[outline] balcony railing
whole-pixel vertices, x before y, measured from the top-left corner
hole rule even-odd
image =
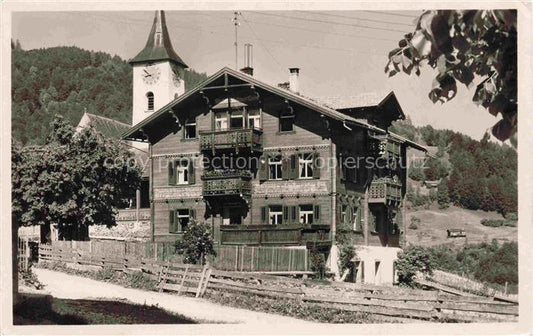
[[[390,179],[380,179],[372,181],[369,188],[368,196],[368,203],[399,204],[401,201],[402,195],[401,191],[402,187],[401,184]]]
[[[220,227],[221,235],[221,244],[232,245],[298,245],[330,243],[329,232],[329,225],[310,225],[312,226],[296,225],[227,225]]]
[[[250,196],[252,191],[251,174],[246,171],[229,171],[223,172],[207,172],[202,176],[203,182],[203,196],[228,196],[232,195],[245,196]]]
[[[261,152],[263,148],[262,141],[262,131],[254,128],[247,129],[234,129],[210,131],[200,131],[200,150],[209,150],[213,151],[220,149],[234,149],[238,151],[240,149],[248,149],[251,151],[256,151]]]

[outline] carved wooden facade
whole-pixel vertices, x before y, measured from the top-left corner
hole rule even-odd
[[[153,240],[170,241],[179,239],[191,219],[211,224],[213,237],[220,244],[243,245],[299,245],[327,249],[334,243],[336,230],[349,228],[360,244],[379,246],[399,246],[403,229],[399,225],[399,212],[405,192],[406,172],[404,167],[407,147],[423,148],[376,125],[386,125],[403,114],[393,93],[372,108],[373,116],[368,119],[354,118],[355,112],[343,113],[286,90],[267,85],[250,76],[228,68],[224,68],[129,130],[124,139],[150,143],[150,184]],[[358,161],[357,167],[342,165],[347,160]]]

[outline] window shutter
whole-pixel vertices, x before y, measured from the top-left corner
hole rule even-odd
[[[259,175],[259,179],[260,181],[264,181],[268,180],[269,165],[268,163],[269,159],[269,155],[264,155],[263,158],[263,160],[260,160]]]
[[[292,206],[291,209],[291,221],[293,224],[297,224],[299,223],[298,216],[298,211],[297,206]]]
[[[319,179],[320,177],[320,168],[318,163],[320,160],[319,161],[320,156],[319,152],[314,152],[313,157],[313,178],[315,179]]]
[[[337,179],[342,180],[344,180],[344,171],[342,168],[343,160],[342,156],[339,156],[337,162],[336,171],[337,175]]]
[[[321,216],[320,205],[316,204],[314,207],[313,219],[312,224],[321,224],[320,217]]]
[[[168,164],[168,184],[171,185],[175,185],[176,183],[176,179],[174,165],[174,161],[170,161]]]
[[[299,170],[297,159],[298,161],[298,157],[296,154],[292,154],[290,157],[290,174],[289,179],[297,179],[299,175],[298,169]]]
[[[194,158],[191,158],[188,163],[188,184],[195,184],[195,175]]]
[[[194,209],[189,209],[189,217],[193,219],[196,219],[196,210]]]
[[[287,206],[283,206],[283,220],[282,224],[288,224],[290,223],[289,212],[289,207]]]
[[[262,208],[261,206],[261,222],[263,225],[267,224],[267,209],[264,205]]]
[[[283,156],[282,159],[282,179],[285,180],[289,180],[290,178],[291,173],[290,172],[290,159],[286,157]]]
[[[170,210],[169,213],[169,233],[174,233],[176,232],[175,221],[175,212],[174,210]]]

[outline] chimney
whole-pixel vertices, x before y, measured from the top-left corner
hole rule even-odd
[[[253,45],[247,42],[244,46],[244,63],[245,65],[240,71],[248,75],[253,76]]]
[[[299,73],[300,69],[298,68],[289,68],[289,73],[290,71],[289,78],[289,89],[294,93],[299,94]]]

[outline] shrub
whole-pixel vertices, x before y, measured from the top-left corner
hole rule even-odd
[[[353,259],[356,257],[355,247],[352,245],[340,245],[339,248],[339,265],[341,274],[343,274],[346,270],[350,270],[353,269],[354,265]]]
[[[314,250],[311,250],[310,257],[311,266],[311,270],[314,272],[318,279],[322,279],[325,277],[326,267],[326,261],[323,253],[318,252],[315,248]]]
[[[499,227],[504,225],[504,220],[499,220],[501,219],[495,220],[483,219],[482,221],[481,219],[481,224],[488,227]]]
[[[396,266],[398,277],[398,282],[403,285],[413,287],[414,285],[414,279],[418,272],[425,274],[431,275],[436,266],[435,258],[433,256],[429,251],[419,246],[411,246],[400,253],[396,262]]]
[[[185,263],[196,264],[205,264],[208,255],[216,256],[213,241],[210,230],[210,226],[204,223],[199,223],[193,220],[191,220],[181,240],[176,241],[174,245],[178,253],[184,255],[183,259]]]

